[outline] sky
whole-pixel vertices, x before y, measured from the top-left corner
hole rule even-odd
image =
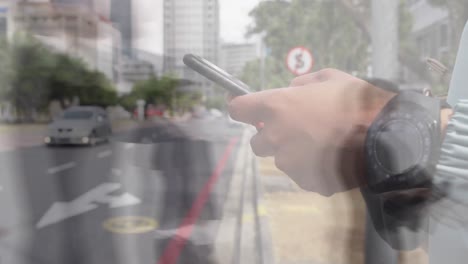
[[[163,19],[162,4],[163,0],[137,0],[133,10],[136,21],[135,26],[136,37],[134,43],[137,48],[160,54],[163,50]],[[219,0],[220,6],[220,33],[222,41],[239,43],[246,42],[245,37],[246,28],[252,23],[248,13],[258,4],[259,0]]]

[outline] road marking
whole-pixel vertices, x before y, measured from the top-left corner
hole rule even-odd
[[[218,161],[216,166],[211,176],[200,192],[197,196],[188,213],[183,220],[176,232],[176,235],[169,241],[167,246],[157,261],[158,264],[173,264],[177,263],[181,253],[185,246],[187,241],[194,231],[193,228],[206,204],[217,182],[224,170],[239,140],[238,138],[232,138],[226,147],[222,156]]]
[[[48,174],[56,174],[56,173],[64,171],[70,169],[74,168],[76,165],[76,163],[74,162],[70,162],[59,166],[49,168],[47,171]]]
[[[113,218],[106,220],[103,224],[104,229],[108,231],[113,233],[124,234],[140,234],[149,232],[155,230],[159,225],[154,219],[146,217],[130,216],[126,216],[122,217]]]
[[[76,199],[70,202],[58,202],[54,203],[37,224],[35,228],[40,229],[50,225],[58,223],[72,217],[97,209],[100,204],[107,204],[110,209],[112,209],[136,205],[141,203],[141,200],[129,193],[124,193],[121,195],[111,195],[111,193],[121,189],[122,185],[119,183],[105,183],[98,186],[92,190],[82,195]]]
[[[122,170],[115,168],[114,168],[110,171],[112,171],[112,175],[113,174],[116,176],[122,176],[123,174]]]
[[[1,193],[4,189],[4,187],[2,186],[0,186],[0,191]]]
[[[109,156],[112,155],[112,151],[111,150],[107,150],[102,152],[101,151],[98,155],[98,158],[101,159]]]

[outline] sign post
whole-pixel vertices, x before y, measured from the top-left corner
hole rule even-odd
[[[295,75],[298,76],[303,75],[309,73],[312,69],[314,62],[312,54],[307,48],[300,46],[294,48],[290,50],[287,56],[286,61],[287,68]]]

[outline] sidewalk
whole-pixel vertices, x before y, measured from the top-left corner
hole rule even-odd
[[[323,197],[316,194],[303,191],[286,176],[275,168],[273,159],[258,159],[264,198],[264,205],[270,224],[270,230],[272,238],[274,257],[277,264],[364,264],[365,204],[358,190],[336,195],[330,198]],[[406,253],[401,255],[402,263],[420,264],[427,263],[427,257],[421,249],[414,252]]]

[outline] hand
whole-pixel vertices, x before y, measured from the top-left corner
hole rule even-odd
[[[274,156],[276,166],[291,177],[301,188],[328,196],[360,186],[364,185],[364,159],[363,146],[368,127],[383,107],[394,95],[357,78],[337,70],[327,69],[319,72],[299,77],[293,80],[289,88],[274,89],[235,98],[230,102],[230,113],[232,118],[241,122],[254,125],[264,122],[264,128],[251,139],[251,145],[255,154],[259,156]]]

